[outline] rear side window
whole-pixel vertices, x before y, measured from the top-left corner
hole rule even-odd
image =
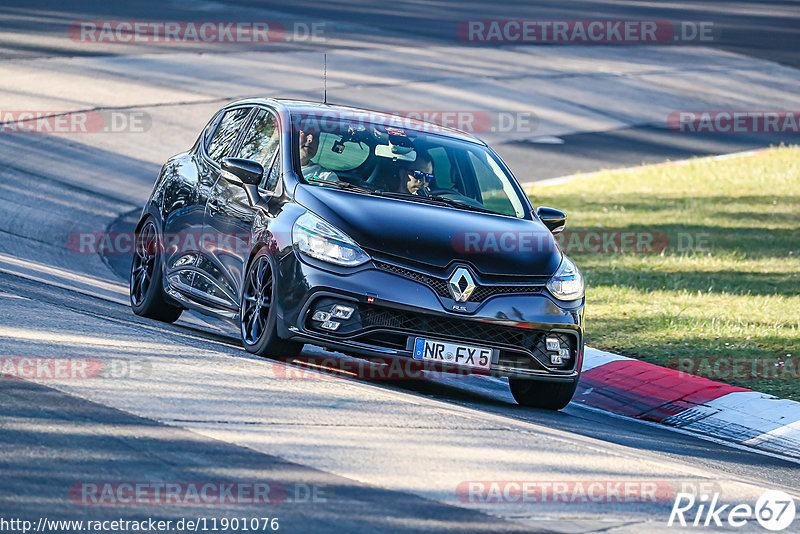
[[[226,112],[221,121],[208,145],[207,150],[208,154],[214,161],[219,162],[225,157],[229,155],[232,146],[238,136],[240,129],[249,113],[250,108],[240,108]]]

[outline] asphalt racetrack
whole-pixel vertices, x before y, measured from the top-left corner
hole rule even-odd
[[[322,6],[303,1],[272,6],[265,2],[187,2],[178,0],[131,5],[88,2],[4,2],[0,7],[0,100],[2,110],[86,111],[139,119],[144,126],[55,135],[7,132],[0,135],[0,349],[2,357],[97,358],[119,372],[93,380],[0,380],[0,517],[64,520],[278,518],[282,532],[654,532],[675,530],[666,526],[676,488],[714,490],[725,503],[753,503],[766,489],[780,489],[800,498],[799,462],[705,439],[573,404],[558,414],[516,406],[503,379],[439,377],[410,380],[366,380],[297,371],[291,364],[253,357],[241,348],[234,328],[188,313],[174,326],[143,319],[129,311],[126,273],[131,257],[81,253],[66,245],[78,233],[131,229],[164,160],[189,147],[213,113],[231,99],[247,96],[320,97],[322,53],[328,53],[328,97],[333,101],[378,109],[485,113],[490,125],[475,133],[494,145],[523,183],[606,168],[734,152],[796,141],[797,134],[692,135],[672,132],[664,121],[673,110],[797,109],[799,4],[795,2],[642,4],[614,2],[524,3],[327,2]],[[659,46],[477,46],[459,41],[455,29],[461,20],[492,18],[642,18],[715,23],[715,42]],[[323,21],[333,29],[324,42],[282,42],[269,47],[206,45],[91,44],[67,38],[68,25],[81,20],[252,20]],[[249,485],[268,482],[279,497],[266,506],[231,501],[208,505],[155,502],[96,504],[86,486],[143,482]],[[589,484],[646,483],[670,490],[656,498],[619,502],[581,500],[525,503],[479,498],[464,490],[471,482],[541,481]],[[497,127],[504,111],[517,119],[510,129]],[[307,345],[306,355],[324,353]],[[759,531],[755,522],[741,531]]]

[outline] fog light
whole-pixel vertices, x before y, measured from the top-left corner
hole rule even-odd
[[[332,317],[346,320],[349,319],[354,311],[354,308],[348,306],[340,305],[335,305],[332,309],[331,313]]]
[[[558,339],[556,338],[546,338],[546,350],[549,351],[559,351],[560,349],[560,343]]]
[[[317,321],[324,322],[328,321],[331,317],[331,313],[320,311],[318,311],[313,314],[312,319],[312,320]]]
[[[569,360],[570,356],[570,350],[567,348],[560,348],[557,355],[555,354],[551,354],[551,364],[556,365],[563,364],[565,360]]]
[[[341,323],[334,321],[327,320],[321,324],[321,328],[328,330],[334,331],[338,329],[341,324]]]

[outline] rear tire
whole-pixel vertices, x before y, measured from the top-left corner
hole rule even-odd
[[[509,384],[512,395],[519,404],[524,406],[540,408],[552,410],[559,410],[567,406],[573,396],[577,386],[578,380],[569,383],[557,382],[547,382],[516,378],[509,378]]]
[[[240,331],[244,348],[249,352],[263,357],[282,358],[291,358],[297,356],[303,348],[304,344],[279,338],[277,332],[277,316],[276,307],[272,305],[275,299],[276,291],[271,265],[266,252],[258,252],[248,268],[244,281],[240,309]]]
[[[135,236],[134,256],[132,262],[129,288],[131,308],[135,314],[145,317],[169,323],[175,322],[182,313],[183,309],[167,302],[165,298],[162,281],[161,253],[157,230],[153,221],[148,219]]]

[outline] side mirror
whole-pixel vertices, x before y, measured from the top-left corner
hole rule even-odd
[[[233,183],[240,185],[244,190],[251,206],[256,206],[262,199],[258,187],[262,180],[264,172],[263,166],[259,163],[251,160],[239,158],[224,158],[221,163],[222,174],[225,178]]]
[[[259,163],[251,160],[239,158],[224,158],[221,163],[222,172],[226,179],[237,184],[258,186],[261,182],[263,176],[264,170],[263,166]]]
[[[566,214],[559,210],[547,207],[539,207],[536,211],[537,215],[548,229],[554,234],[561,232],[566,227]]]

